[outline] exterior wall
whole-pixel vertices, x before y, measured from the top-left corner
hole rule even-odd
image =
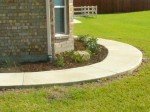
[[[0,0],[0,62],[5,61],[9,61],[13,60],[21,62],[27,62],[44,61],[48,59],[48,49],[47,32],[46,11],[46,0]],[[68,35],[64,37],[60,36],[62,37],[55,38],[55,53],[60,53],[66,51],[70,51],[74,49],[74,41],[72,32],[73,28],[73,0],[67,0],[68,2],[68,7],[67,5],[68,11]]]
[[[62,36],[64,37],[60,36],[62,37],[57,37],[55,43],[55,53],[57,54],[62,52],[74,50],[74,44],[73,29],[73,13],[74,15],[73,10],[73,0],[68,0],[68,36]]]
[[[24,61],[37,61],[46,60],[47,58],[47,40],[46,11],[46,4],[45,0],[0,0],[0,61],[8,60],[13,59],[11,60]]]

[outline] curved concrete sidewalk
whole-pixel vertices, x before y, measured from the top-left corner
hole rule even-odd
[[[99,63],[87,66],[69,69],[64,70],[46,71],[42,72],[24,73],[0,73],[0,87],[7,87],[20,86],[39,85],[61,84],[77,82],[93,80],[99,79],[105,77],[114,76],[112,75],[117,75],[125,73],[129,73],[136,69],[141,63],[142,61],[142,55],[141,51],[130,45],[123,43],[115,41],[102,39],[100,39],[99,38],[98,43],[106,47],[109,51],[108,55],[105,60]]]

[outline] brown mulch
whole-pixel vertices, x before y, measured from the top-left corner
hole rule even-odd
[[[16,72],[14,73],[19,72],[34,72],[43,71],[58,70],[72,68],[84,66],[89,65],[103,61],[107,56],[108,55],[108,51],[104,46],[100,45],[100,49],[98,53],[94,54],[88,62],[78,63],[73,62],[73,61],[68,59],[67,61],[65,58],[65,67],[56,67],[56,65],[48,61],[49,62],[43,62],[31,63],[17,64],[12,65],[14,66],[5,67],[1,65],[0,66],[0,73],[7,73]],[[86,46],[81,42],[77,40],[75,40],[75,49],[76,51],[81,50],[79,51],[86,50]]]

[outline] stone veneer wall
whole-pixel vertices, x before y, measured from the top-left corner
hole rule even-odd
[[[46,4],[45,0],[0,0],[0,61],[8,60],[27,61],[33,61],[46,60],[47,58],[47,37],[46,18]]]

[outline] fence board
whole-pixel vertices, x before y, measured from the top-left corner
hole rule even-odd
[[[124,12],[140,11],[146,10],[150,10],[150,0],[74,0],[74,5],[75,7],[80,6],[98,6],[98,13],[109,13]]]
[[[97,15],[97,6],[82,6],[80,7],[74,7],[74,15],[77,16],[93,16]]]

